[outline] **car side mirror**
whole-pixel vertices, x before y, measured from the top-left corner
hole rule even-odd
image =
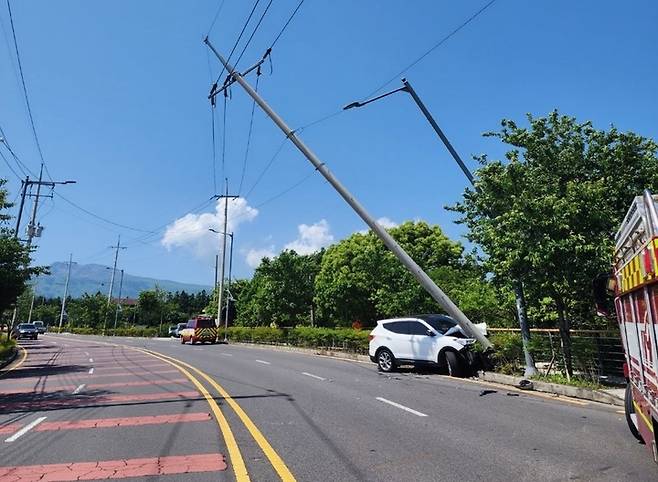
[[[427,336],[434,337],[436,335],[433,330],[428,329],[426,333]]]

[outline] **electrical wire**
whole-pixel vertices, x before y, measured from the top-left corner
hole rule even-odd
[[[225,2],[225,0],[221,0],[221,1],[217,10],[214,16],[207,33],[206,36],[208,36],[211,32],[219,16],[220,12],[221,12]]]
[[[287,144],[288,138],[284,138],[272,157],[265,166],[264,168],[258,176],[255,182],[247,192],[244,197],[247,199],[259,183],[285,146]]]
[[[254,119],[255,109],[256,102],[253,99],[252,104],[248,134],[245,152],[242,169],[240,181],[238,191],[238,196],[240,196],[246,172],[249,151],[253,128],[253,123]],[[259,67],[256,80],[255,87],[255,91],[258,92],[260,75],[260,69]]]
[[[256,0],[252,9],[241,31],[228,56],[227,63],[229,63],[233,54],[239,43],[260,1],[261,0]],[[215,82],[218,83],[220,80],[225,70],[224,65],[222,68]]]
[[[272,43],[267,51],[271,51],[280,38],[283,34],[294,17],[304,2],[304,0],[300,0],[300,1],[286,22]]]
[[[38,137],[30,104],[21,61],[17,40],[13,18],[10,2],[10,0],[6,1],[9,16],[12,34],[20,76],[22,88],[27,109],[30,123],[35,142],[41,161],[45,163],[43,154]],[[47,167],[46,168],[46,174],[50,177]]]
[[[22,180],[22,177],[20,176],[9,162],[1,150],[0,152],[0,158],[1,156],[3,160],[12,173],[18,178],[16,179]]]
[[[237,67],[244,54],[251,42],[258,29],[262,22],[273,1],[274,0],[269,0],[269,2],[264,10],[261,15],[258,21],[251,34],[234,64],[234,69],[237,69]]]
[[[483,6],[463,22],[421,55],[384,83],[364,97],[367,98],[373,96],[392,82],[397,79],[403,74],[420,62],[435,50],[442,45],[457,33],[465,27],[497,1],[495,0],[491,0]]]

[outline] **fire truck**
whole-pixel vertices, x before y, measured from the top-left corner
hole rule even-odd
[[[650,448],[654,461],[658,462],[657,444],[658,440],[658,377],[656,364],[658,333],[658,217],[656,205],[658,198],[645,191],[643,196],[636,196],[615,237],[615,247],[613,261],[613,275],[608,288],[614,290],[614,304],[625,353],[624,374],[626,378],[625,408],[626,420],[633,436]]]

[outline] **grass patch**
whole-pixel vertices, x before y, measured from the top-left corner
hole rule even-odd
[[[537,375],[532,377],[533,380],[541,381],[584,388],[595,389],[593,390],[604,388],[604,386],[597,382],[590,379],[578,376],[572,376],[570,382],[564,374],[556,373],[558,374],[542,375]]]
[[[0,361],[4,360],[9,357],[9,356],[16,344],[15,340],[11,339],[9,340],[3,339],[0,343]]]

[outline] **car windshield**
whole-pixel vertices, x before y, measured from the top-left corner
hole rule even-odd
[[[33,324],[20,324],[19,327],[19,329],[35,329],[35,325]]]
[[[443,315],[424,315],[418,317],[431,326],[432,328],[440,334],[444,334],[450,329],[457,326],[457,322],[453,319],[447,316]]]
[[[36,326],[43,326],[43,322],[41,321],[35,321],[34,324]]]
[[[213,319],[198,319],[197,322],[197,328],[213,328],[215,327],[215,323]]]

